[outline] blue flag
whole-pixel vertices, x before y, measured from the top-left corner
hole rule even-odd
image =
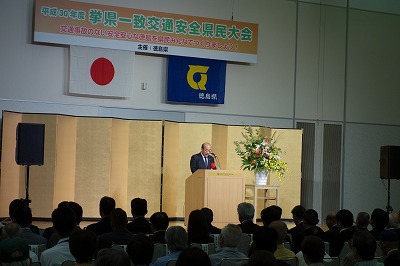
[[[226,61],[178,56],[169,56],[168,63],[168,84],[167,101],[176,102],[210,104],[223,104],[224,102],[226,71]]]

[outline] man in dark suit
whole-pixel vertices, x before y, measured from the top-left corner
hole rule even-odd
[[[117,208],[112,211],[110,216],[111,218],[111,224],[114,231],[109,233],[103,234],[98,236],[97,243],[97,252],[103,248],[110,248],[114,244],[123,245],[127,245],[134,235],[126,228],[128,221],[126,212],[120,208]]]
[[[292,214],[293,220],[296,226],[287,231],[292,237],[292,241],[291,246],[292,244],[292,250],[296,253],[298,253],[301,249],[301,244],[304,239],[305,235],[305,228],[303,222],[304,214],[306,210],[303,206],[299,205],[298,205],[293,208],[291,212]]]
[[[100,201],[99,206],[99,210],[101,218],[99,222],[91,224],[86,227],[86,229],[93,231],[96,235],[100,235],[106,233],[112,232],[110,213],[115,209],[116,204],[114,199],[110,197],[104,196]]]
[[[193,173],[199,169],[216,169],[216,167],[214,162],[214,158],[208,155],[212,153],[212,148],[210,144],[211,143],[206,142],[201,145],[201,152],[196,154],[192,155],[190,162],[190,166],[192,174]]]
[[[152,232],[150,223],[146,220],[145,216],[148,212],[147,207],[147,202],[145,199],[139,198],[134,198],[131,202],[131,212],[134,220],[127,225],[127,229],[134,234],[141,232],[141,233],[148,234],[152,234]]]
[[[151,215],[150,220],[151,226],[153,233],[152,235],[149,235],[150,239],[155,243],[157,243],[166,244],[165,237],[165,233],[169,225],[169,220],[168,215],[164,212],[155,212],[155,213]]]
[[[238,216],[240,222],[239,226],[242,230],[243,233],[252,234],[253,234],[258,230],[259,230],[260,226],[254,223],[253,220],[255,213],[255,209],[253,205],[249,203],[245,202],[241,202],[243,203],[239,203],[237,208]]]

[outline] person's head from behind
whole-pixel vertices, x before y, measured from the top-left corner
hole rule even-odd
[[[147,200],[145,199],[139,198],[135,198],[131,200],[131,212],[133,217],[144,217],[147,213],[148,212],[147,207]]]
[[[0,244],[0,265],[7,266],[26,266],[31,265],[31,261],[29,257],[29,247],[23,238],[15,236],[14,237],[10,237],[1,241]]]
[[[12,220],[14,216],[14,211],[18,209],[19,208],[28,206],[27,202],[22,199],[15,199],[11,201],[9,205],[9,215]]]
[[[331,229],[335,224],[336,226],[336,212],[331,212],[327,214],[325,218],[325,222],[329,229]]]
[[[2,230],[1,237],[0,239],[2,240],[7,238],[16,236],[21,237],[23,237],[23,235],[21,227],[18,223],[12,222],[5,225]]]
[[[371,214],[371,217],[370,222],[373,227],[379,229],[383,229],[388,225],[389,221],[389,216],[387,212],[382,209],[378,208],[375,208]]]
[[[278,238],[278,239],[277,243],[278,245],[283,243],[286,237],[287,233],[287,226],[284,222],[279,220],[280,221],[275,221],[271,223],[270,223],[269,227],[273,229],[277,232]]]
[[[22,227],[28,227],[31,225],[32,221],[32,212],[30,207],[24,205],[14,210],[13,215],[14,220]]]
[[[192,235],[208,235],[209,233],[206,217],[202,211],[200,210],[194,210],[189,214],[188,223],[188,233]]]
[[[105,248],[103,248],[98,252],[97,257],[95,263],[96,266],[130,266],[131,262],[129,257],[127,253],[121,249]]]
[[[113,229],[114,230],[118,228],[123,228],[127,226],[128,222],[127,213],[123,210],[121,208],[117,208],[112,211],[111,211],[110,215],[111,221],[111,225]]]
[[[261,212],[261,218],[264,226],[269,226],[269,224],[275,221],[277,221],[281,219],[282,209],[279,207],[275,205],[274,205],[264,208]]]
[[[58,207],[67,207],[71,208],[74,212],[75,214],[76,224],[79,225],[82,219],[83,215],[83,210],[81,206],[77,203],[72,201],[63,201],[58,204]]]
[[[127,252],[131,260],[134,265],[148,265],[151,263],[153,255],[154,249],[154,243],[149,237],[142,233],[139,233],[134,235],[129,243],[128,242],[127,248]]]
[[[340,209],[336,214],[336,218],[338,230],[339,229],[347,228],[353,225],[354,221],[354,219],[353,215],[349,210],[345,209]]]
[[[62,238],[67,237],[71,234],[76,225],[76,220],[74,211],[71,208],[67,207],[59,207],[53,211],[52,214],[52,218],[53,228],[58,235]]]
[[[302,221],[303,221],[304,213],[306,210],[303,206],[299,205],[296,205],[291,211],[293,220],[296,225]]]
[[[99,205],[99,211],[100,215],[102,218],[107,217],[109,217],[112,210],[114,210],[116,206],[116,202],[115,201],[112,197],[105,196],[101,198]]]
[[[242,236],[242,232],[241,228],[237,225],[231,224],[229,224],[222,228],[220,238],[220,246],[222,247],[226,247],[235,248],[238,246]]]
[[[277,234],[276,230],[273,229],[269,227],[261,227],[260,229],[256,231],[253,235],[253,249],[256,250],[265,250],[273,253],[276,251],[277,247],[278,234]]]
[[[356,260],[359,261],[365,261],[374,259],[376,247],[377,247],[377,244],[375,239],[371,233],[367,231],[358,231],[354,233],[352,243],[353,254]]]
[[[366,229],[368,227],[370,220],[370,215],[366,212],[360,212],[357,214],[356,221],[356,225],[358,229]]]
[[[397,232],[395,231],[397,230],[385,230],[381,232],[378,237],[379,241],[379,245],[382,251],[385,256],[392,250],[397,250],[399,245],[399,237]]]
[[[209,208],[205,207],[200,210],[204,213],[204,214],[206,218],[208,224],[211,224],[213,220],[213,211]]]
[[[265,250],[255,250],[257,251],[253,252],[248,261],[248,266],[260,266],[265,265],[272,266],[276,266],[279,264],[278,263],[273,253],[269,251]]]
[[[309,209],[305,211],[304,213],[303,220],[305,229],[306,228],[310,227],[315,226],[319,223],[318,213],[313,209]]]
[[[195,266],[211,266],[211,262],[209,257],[206,252],[201,249],[202,248],[194,247],[189,247],[182,251],[177,260],[176,265],[177,266],[188,266],[186,265]]]
[[[316,236],[322,239],[324,239],[325,232],[320,227],[316,226],[310,226],[312,227],[308,227],[305,231],[305,236]]]
[[[168,247],[168,249],[172,252],[176,251],[180,251],[186,248],[187,246],[188,239],[188,235],[186,231],[183,227],[179,226],[171,226],[166,230],[165,237],[166,243]]]
[[[324,240],[317,236],[309,235],[311,236],[306,236],[301,244],[301,250],[303,254],[305,262],[309,265],[315,263],[322,263],[324,258],[325,252]]]
[[[95,233],[89,230],[83,229],[78,229],[73,231],[70,235],[69,240],[69,246],[71,254],[73,255],[77,263],[91,263],[96,249],[96,245],[97,237]]]
[[[255,210],[254,206],[250,203],[244,202],[240,203],[239,202],[237,209],[239,220],[241,222],[248,220],[252,220],[253,219],[255,214]]]
[[[168,215],[164,212],[156,212],[152,214],[150,218],[150,222],[153,230],[153,232],[158,231],[164,231],[168,228],[169,224],[169,219]]]

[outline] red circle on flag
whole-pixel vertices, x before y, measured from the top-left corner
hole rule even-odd
[[[115,72],[114,66],[113,66],[112,62],[107,59],[102,57],[95,60],[92,64],[90,70],[90,74],[93,81],[97,84],[101,86],[104,86],[108,84],[113,80]]]

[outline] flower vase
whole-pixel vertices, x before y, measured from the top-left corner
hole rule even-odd
[[[258,185],[267,185],[268,178],[269,172],[264,170],[262,171],[256,171],[255,174],[255,184]]]

